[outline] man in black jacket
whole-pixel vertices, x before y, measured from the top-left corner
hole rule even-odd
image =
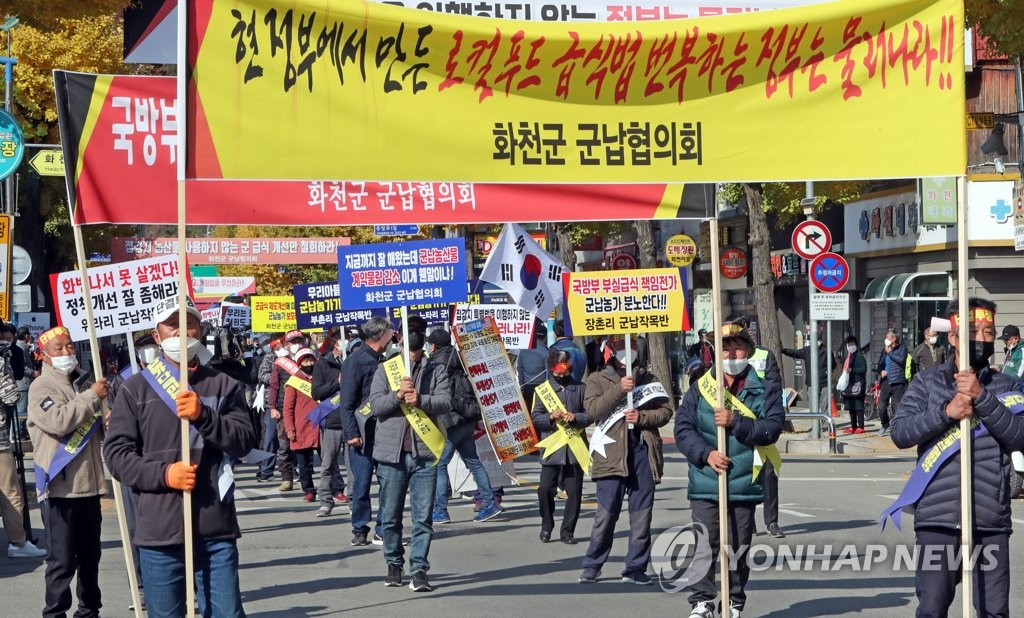
[[[1020,397],[1020,385],[989,367],[989,357],[994,353],[996,304],[981,298],[970,298],[968,316],[963,316],[954,304],[945,311],[954,326],[949,334],[950,358],[944,365],[922,372],[913,379],[891,421],[893,443],[902,449],[917,445],[919,464],[911,479],[923,472],[923,483],[909,482],[895,505],[914,506],[916,544],[924,556],[940,555],[949,559],[927,561],[928,568],[919,568],[915,575],[919,618],[946,616],[960,580],[961,507],[959,438],[956,431],[962,418],[973,418],[981,422],[973,437],[972,497],[975,552],[979,551],[975,569],[976,587],[975,606],[979,616],[1009,616],[1010,572],[1008,538],[1012,531],[1010,497],[1006,489],[1011,468],[1010,452],[1024,449],[1024,415],[1016,414],[1008,407],[1020,408],[1003,397]],[[959,319],[969,319],[969,366],[958,371]]]
[[[457,451],[471,473],[476,484],[482,501],[482,507],[474,521],[483,522],[500,514],[500,508],[494,507],[494,497],[488,476],[479,458],[474,437],[476,422],[481,419],[480,407],[457,352],[451,343],[451,335],[447,332],[438,328],[429,334],[428,342],[434,347],[430,362],[445,369],[451,394],[450,410],[440,420],[447,430],[446,443],[438,465],[432,521],[438,525],[451,522],[447,507],[449,495],[449,479],[447,467]]]
[[[330,413],[323,421],[320,440],[321,474],[318,490],[318,499],[321,505],[316,514],[317,518],[330,516],[336,501],[341,504],[347,504],[349,500],[345,493],[345,485],[344,476],[340,473],[339,464],[343,465],[345,460],[345,443],[340,408]],[[317,360],[312,374],[312,398],[318,401],[325,401],[339,393],[344,340],[339,338],[335,342],[332,350],[326,353]]]
[[[350,490],[351,513],[353,536],[351,543],[354,547],[368,544],[369,523],[371,518],[370,488],[374,467],[372,455],[374,424],[367,411],[360,410],[369,399],[373,377],[394,332],[391,322],[383,317],[374,317],[363,324],[360,330],[365,344],[356,348],[343,364],[341,373],[340,392],[341,397],[339,411],[344,439],[349,448],[349,463],[353,480]]]
[[[256,445],[257,437],[245,400],[243,388],[236,380],[198,363],[200,315],[189,299],[187,310],[188,349],[180,351],[178,296],[163,300],[154,310],[154,340],[161,346],[166,369],[156,374],[148,370],[126,379],[111,414],[103,452],[111,474],[134,491],[136,519],[135,541],[139,546],[141,568],[146,582],[146,601],[150,615],[183,616],[192,609],[186,608],[183,499],[181,491],[192,491],[196,582],[200,614],[234,618],[244,617],[239,584],[237,539],[241,536],[232,494],[234,486],[230,460],[241,458]],[[191,465],[185,465],[180,459],[180,419],[190,420]],[[178,391],[176,379],[182,355],[186,357],[189,391]]]
[[[882,426],[879,435],[887,435],[890,423],[890,409],[894,412],[898,409],[908,385],[907,366],[908,352],[901,337],[893,329],[886,332],[884,343],[884,351],[877,368],[881,383],[881,388],[878,411]]]

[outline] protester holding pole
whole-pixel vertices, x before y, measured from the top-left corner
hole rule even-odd
[[[714,561],[720,550],[719,529],[719,475],[726,475],[728,491],[728,525],[735,564],[731,572],[727,615],[723,598],[721,615],[738,618],[746,603],[745,588],[750,572],[746,554],[754,532],[756,505],[764,500],[763,472],[769,460],[777,470],[781,465],[775,443],[779,438],[785,418],[779,384],[761,379],[749,363],[755,345],[747,330],[738,322],[725,322],[722,328],[721,363],[725,385],[724,406],[718,406],[716,379],[712,372],[705,373],[696,385],[688,391],[675,417],[675,444],[688,460],[688,496],[694,521],[706,529]],[[714,616],[714,601],[717,596],[714,568],[709,568],[703,578],[693,584],[689,601],[692,607],[691,618],[709,618]],[[718,449],[717,430],[726,428],[728,456]]]
[[[604,370],[589,376],[585,392],[584,409],[596,425],[590,448],[593,457],[592,478],[596,481],[598,507],[579,583],[593,583],[600,577],[602,567],[611,552],[616,523],[622,508],[622,501],[628,494],[629,506],[629,543],[622,580],[643,585],[652,584],[652,579],[646,574],[651,552],[651,527],[655,486],[660,481],[663,471],[662,440],[657,430],[671,420],[672,412],[669,394],[653,375],[640,367],[635,368],[631,375],[627,374],[625,352],[612,342],[608,342],[616,349]],[[634,396],[633,408],[626,405],[627,396],[632,392]]]
[[[960,553],[961,535],[961,497],[960,466],[950,462],[960,460],[960,420],[967,419],[972,426],[973,462],[970,475],[975,561],[972,572],[977,579],[977,595],[973,602],[979,616],[1009,616],[1011,507],[1007,476],[1012,473],[1010,453],[1024,448],[1024,394],[1015,380],[990,368],[989,360],[994,352],[996,304],[981,298],[969,298],[966,316],[955,301],[944,312],[950,323],[949,342],[954,352],[944,364],[915,375],[891,421],[892,441],[900,448],[918,447],[919,462],[898,499],[883,515],[883,525],[890,515],[899,527],[902,509],[913,507],[916,543],[923,551],[944,557],[916,570],[917,617],[947,616],[960,579]],[[958,366],[960,345],[967,345],[969,366]],[[967,319],[969,341],[963,342],[959,326]]]
[[[256,445],[257,435],[249,415],[242,386],[236,380],[198,363],[200,315],[189,298],[186,303],[188,345],[182,353],[178,296],[165,299],[154,310],[154,341],[160,345],[162,355],[124,383],[111,415],[104,453],[111,475],[134,489],[137,524],[135,538],[139,548],[150,616],[184,616],[193,610],[186,603],[186,539],[183,510],[183,492],[193,492],[195,508],[192,514],[199,609],[203,616],[243,617],[238,574],[239,559],[236,541],[240,534],[233,497],[234,485],[231,458],[241,458]],[[189,422],[188,440],[191,464],[182,463],[177,430],[180,418]],[[179,390],[180,362],[185,356],[190,390]]]
[[[47,555],[46,550],[36,547],[29,537],[29,531],[23,522],[23,510],[25,506],[25,498],[19,478],[17,463],[12,448],[10,436],[17,434],[15,408],[19,395],[18,388],[13,376],[6,368],[6,360],[0,357],[0,516],[8,541],[7,558],[39,558]]]
[[[76,616],[98,616],[101,605],[98,577],[100,554],[100,496],[106,494],[99,436],[103,425],[102,402],[107,394],[106,379],[100,378],[94,382],[92,376],[78,368],[75,346],[66,327],[55,327],[39,335],[39,346],[43,353],[42,375],[31,384],[29,392],[28,427],[34,448],[37,493],[43,504],[44,523],[51,548],[46,560],[46,601],[42,616],[63,616],[71,606],[71,579],[77,575],[78,608]]]

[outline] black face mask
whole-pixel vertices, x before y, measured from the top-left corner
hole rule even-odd
[[[556,382],[560,385],[565,386],[572,383],[572,375],[566,376],[555,376],[554,378]]]
[[[302,365],[301,368],[304,372],[309,373],[313,372],[314,366],[315,365]]]
[[[969,354],[969,360],[970,366],[976,370],[982,369],[988,366],[988,359],[993,355],[995,350],[994,346],[994,342],[970,341]]]

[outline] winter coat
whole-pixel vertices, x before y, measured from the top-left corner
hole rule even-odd
[[[799,349],[784,348],[782,351],[783,355],[803,360],[805,376],[809,385],[810,381],[810,346],[805,346]],[[819,341],[819,345],[817,353],[817,362],[819,382],[823,386],[828,384],[829,380],[827,364],[827,353],[824,346]]]
[[[382,354],[368,345],[360,345],[349,355],[342,368],[340,390],[340,417],[342,422],[343,436],[346,441],[361,437],[368,445],[373,443],[374,424],[357,421],[356,412],[369,398],[375,373],[382,359]]]
[[[1002,393],[1021,390],[1020,384],[1012,378],[986,368],[977,374],[984,391],[973,403],[973,413],[989,431],[972,441],[973,469],[972,485],[975,531],[1009,533],[1012,528],[1009,483],[1011,469],[1010,452],[1024,449],[1024,414],[1013,415],[996,397]],[[892,418],[890,429],[893,442],[899,448],[917,447],[919,459],[935,445],[946,431],[958,423],[946,415],[945,408],[955,394],[955,358],[950,358],[943,366],[922,372],[913,378]],[[941,466],[916,505],[914,529],[931,528],[959,529],[960,515],[960,455],[958,451]]]
[[[879,375],[883,369],[886,373],[886,379],[890,385],[907,384],[907,372],[906,363],[908,356],[906,346],[901,342],[898,346],[894,347],[888,352],[884,353],[878,367]]]
[[[627,459],[629,449],[641,439],[646,443],[650,466],[656,484],[660,482],[664,466],[662,439],[658,430],[672,419],[671,401],[667,399],[660,403],[650,403],[647,408],[639,409],[639,419],[633,430],[629,430],[626,421],[618,422],[608,431],[608,435],[615,441],[605,446],[606,457],[594,456],[591,474],[593,479],[617,476],[626,478],[630,475]],[[593,423],[598,424],[610,417],[618,404],[627,398],[619,387],[620,376],[614,367],[608,365],[604,370],[590,375],[587,380],[584,398],[584,408]],[[641,369],[634,372],[634,382],[637,387],[658,381],[654,375]]]
[[[780,436],[785,417],[779,385],[759,378],[755,371],[750,369],[736,378],[745,380],[737,398],[755,414],[756,419],[747,418],[738,412],[734,413],[733,425],[726,429],[726,452],[731,461],[728,472],[728,493],[730,501],[760,503],[765,498],[760,475],[756,481],[752,481],[755,447],[774,444]],[[695,384],[687,392],[676,414],[674,434],[677,447],[688,460],[688,499],[718,501],[718,474],[707,462],[709,454],[717,448],[717,427],[714,420],[714,409]]]
[[[320,447],[320,434],[318,428],[311,423],[307,418],[309,414],[317,405],[317,401],[291,386],[286,384],[284,389],[285,393],[283,416],[286,432],[295,432],[295,438],[290,440],[290,447],[294,450],[311,448],[316,449]],[[300,379],[305,379],[304,374],[299,373]]]
[[[184,544],[182,492],[168,488],[165,479],[167,466],[181,459],[180,419],[160,397],[142,374],[126,379],[112,413],[103,452],[112,475],[133,490],[137,526],[133,539],[141,546],[169,546]],[[217,481],[226,457],[241,458],[255,446],[258,436],[245,402],[244,389],[236,380],[209,367],[200,366],[188,375],[189,388],[199,395],[202,406],[199,419],[192,423],[203,443],[200,450],[195,435],[192,439],[191,461],[197,465],[196,486],[192,493],[193,529],[196,539],[208,541],[234,539],[241,536],[232,496],[221,499]]]
[[[339,392],[342,360],[331,351],[319,358],[314,366],[312,381],[312,398],[317,401],[325,401]],[[323,423],[323,428],[338,430],[343,429],[340,408],[328,414]]]
[[[846,398],[857,399],[863,400],[866,394],[867,361],[863,354],[859,350],[853,353],[849,361],[849,365],[852,370],[850,373],[847,388],[842,391],[842,396]],[[846,365],[846,358],[843,363],[839,366],[842,371]]]
[[[401,407],[396,391],[389,385],[385,367],[379,366],[374,374],[369,399],[371,414],[377,422],[373,452],[374,461],[385,463],[400,463],[403,450],[403,442],[407,432],[412,434],[412,454],[419,459],[434,459],[434,455],[410,426]],[[410,371],[414,374],[416,364],[421,365],[414,385],[419,395],[419,408],[437,425],[441,416],[449,409],[451,405],[447,374],[443,367],[421,358]]]
[[[576,379],[564,386],[553,380],[548,380],[551,386],[567,411],[575,415],[574,421],[568,425],[573,428],[583,429],[591,424],[591,420],[584,408],[585,385]],[[535,397],[534,407],[531,414],[534,426],[542,440],[553,434],[556,429],[556,423],[550,419],[551,411],[546,408],[539,397]],[[570,448],[566,445],[542,459],[541,464],[557,466],[568,465],[579,465],[577,458]],[[587,442],[586,433],[582,432],[580,438]]]
[[[472,386],[456,350],[451,346],[445,346],[436,349],[430,360],[434,364],[444,368],[447,375],[451,401],[450,408],[441,416],[440,421],[447,430],[465,424],[474,423],[481,419],[481,411]]]
[[[28,394],[27,425],[34,449],[33,456],[37,466],[48,469],[63,438],[91,420],[102,411],[102,399],[88,387],[93,383],[92,376],[78,368],[69,375],[44,363],[41,375],[31,383]],[[107,494],[101,451],[102,427],[95,432],[87,445],[60,473],[49,480],[48,495],[52,498],[69,498],[88,497]]]

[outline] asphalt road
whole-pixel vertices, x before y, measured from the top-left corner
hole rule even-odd
[[[347,508],[338,507],[331,518],[315,519],[315,506],[303,503],[298,491],[283,497],[269,484],[256,484],[250,466],[239,469],[239,512],[244,535],[240,541],[242,593],[249,616],[377,616],[562,615],[624,616],[640,612],[644,615],[685,616],[689,608],[685,593],[667,593],[657,584],[645,588],[618,581],[626,544],[624,517],[604,577],[593,586],[576,583],[586,545],[540,544],[534,484],[540,475],[537,459],[529,456],[517,464],[524,486],[507,491],[504,516],[475,525],[470,500],[455,500],[450,508],[454,523],[436,527],[430,555],[434,593],[414,593],[407,588],[385,588],[382,583],[385,567],[379,546],[353,548]],[[914,462],[908,454],[895,452],[861,456],[786,456],[781,487],[781,523],[788,537],[777,541],[760,532],[754,539],[761,568],[752,573],[745,616],[796,617],[835,616],[910,616],[915,607],[912,571],[892,566],[898,545],[912,545],[911,518],[906,519],[903,533],[889,526],[883,534],[876,523],[880,513],[899,492]],[[43,597],[43,561],[0,559],[0,582],[5,616],[38,616]],[[104,540],[101,579],[106,616],[128,615],[129,595],[112,502],[105,502],[102,536]],[[685,491],[686,465],[671,443],[666,445],[667,479],[657,488],[654,533],[691,522]],[[798,570],[784,560],[769,560],[783,544],[816,557]],[[587,482],[578,537],[588,536],[594,512],[592,483]],[[1023,541],[1012,535],[1013,581],[1022,581]],[[865,569],[861,567],[870,544],[885,544],[888,558]],[[1014,524],[1024,527],[1024,502],[1014,502]],[[1024,606],[1024,595],[1018,587],[1012,594],[1011,607]],[[846,558],[845,566],[835,568],[840,558]],[[951,614],[959,615],[959,598]],[[38,532],[38,510],[32,512]]]

